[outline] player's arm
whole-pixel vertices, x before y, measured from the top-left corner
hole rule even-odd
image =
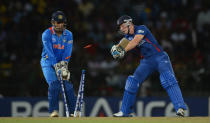
[[[137,46],[141,41],[144,37],[144,35],[138,34],[139,35],[135,35],[133,39],[134,40],[132,40],[127,44],[125,48],[124,47],[125,52],[127,52],[131,50]]]
[[[62,62],[63,61],[69,62],[71,58],[73,43],[73,38],[72,33],[69,38],[68,39],[68,40],[65,45],[65,49],[64,54],[62,58]]]
[[[134,40],[131,40],[125,48],[124,47],[125,52],[129,51],[136,47],[142,40],[147,33],[147,27],[145,26],[142,26],[138,27],[135,33],[135,35],[133,39]]]
[[[125,50],[124,50],[127,45],[128,45],[129,41],[128,39],[124,38],[122,38],[119,43],[120,44],[114,45],[112,46],[111,51],[110,51],[114,59],[123,58],[125,53]]]
[[[62,61],[60,62],[61,66],[61,73],[64,81],[65,80],[69,80],[70,78],[70,71],[68,69],[68,63],[71,57],[72,50],[73,44],[73,39],[72,32],[71,35],[66,39],[68,39],[66,43],[65,42],[65,46],[64,50],[65,49],[64,53],[62,57]]]
[[[126,45],[127,46],[129,42],[129,40],[125,38],[122,38],[117,46],[121,47],[121,48],[125,49]]]
[[[46,32],[45,31],[42,35],[42,40],[43,46],[45,49],[47,53],[48,57],[51,61],[53,66],[57,63],[57,61],[52,48],[52,44],[50,40],[52,40],[49,38],[51,38],[50,34],[49,34]]]
[[[145,26],[142,26],[138,28],[136,32],[136,34],[133,39],[134,40],[128,41],[125,37],[123,40],[122,39],[118,45],[114,45],[111,49],[111,53],[112,55],[115,59],[118,58],[123,58],[126,52],[127,52],[135,48],[142,40],[146,34],[147,33],[146,28]]]

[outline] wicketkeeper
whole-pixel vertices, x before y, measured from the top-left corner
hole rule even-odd
[[[68,63],[70,60],[72,51],[73,43],[73,36],[72,32],[66,29],[66,24],[67,20],[63,12],[61,11],[57,11],[52,14],[51,22],[52,26],[44,31],[42,35],[42,40],[43,48],[42,52],[41,65],[44,76],[49,86],[48,90],[49,112],[51,117],[58,117],[59,105],[59,95],[61,91],[61,84],[59,80],[59,70],[60,72],[64,83],[67,100],[67,105],[68,103],[70,113],[73,114],[75,106],[76,97],[75,96],[73,87],[72,83],[69,82],[70,74],[69,70],[68,69]]]
[[[160,46],[153,35],[145,25],[141,25],[137,26],[132,23],[132,18],[129,16],[125,15],[120,17],[117,21],[117,25],[119,26],[119,31],[126,36],[120,41],[118,45],[114,45],[111,50],[111,54],[115,59],[119,59],[123,58],[126,53],[127,52],[135,48],[137,48],[139,53],[144,57],[141,61],[140,65],[137,67],[133,75],[128,76],[125,87],[125,89],[121,107],[120,112],[119,112],[113,115],[116,117],[128,117],[132,115],[129,115],[133,112],[133,108],[135,101],[137,92],[140,86],[144,81],[151,73],[155,71],[159,72],[160,76],[160,81],[163,88],[165,89],[169,96],[173,104],[178,116],[184,116],[184,110],[186,110],[186,106],[183,99],[181,91],[172,68],[171,62],[168,55]]]

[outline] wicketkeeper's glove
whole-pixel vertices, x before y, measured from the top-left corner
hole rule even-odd
[[[59,73],[60,71],[62,79],[63,80],[69,80],[70,78],[70,73],[68,69],[68,62],[66,61],[61,61],[57,63],[54,65],[54,66],[56,73],[57,76],[60,80]]]
[[[124,57],[125,53],[125,51],[121,46],[113,45],[111,49],[111,53],[114,59],[120,59]]]

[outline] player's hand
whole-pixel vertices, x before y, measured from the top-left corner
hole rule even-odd
[[[65,80],[69,80],[70,78],[70,73],[68,69],[68,62],[66,61],[61,61],[57,63],[54,65],[54,66],[56,73],[57,77],[60,78],[59,74],[61,74],[62,79]]]
[[[61,67],[61,73],[63,80],[69,80],[70,78],[70,73],[68,69],[68,62],[66,61],[60,61]]]
[[[61,70],[61,66],[60,61],[58,64],[57,62],[54,66],[55,71],[58,78],[59,78],[59,73]]]
[[[66,61],[60,61],[59,64],[60,62],[61,68],[63,67],[67,69],[68,69],[68,62]]]
[[[121,46],[113,45],[111,49],[111,53],[114,59],[120,59],[124,57],[125,53],[125,51]]]
[[[69,80],[70,78],[70,71],[64,67],[62,67],[61,70],[61,75],[63,80]]]

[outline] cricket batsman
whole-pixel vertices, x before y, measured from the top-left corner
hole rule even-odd
[[[184,116],[184,113],[186,109],[186,106],[183,99],[182,94],[174,73],[173,70],[168,54],[162,49],[148,28],[144,25],[140,25],[138,26],[133,24],[132,19],[130,16],[126,15],[120,17],[117,21],[117,25],[119,26],[119,30],[124,36],[118,44],[113,46],[111,49],[111,53],[114,59],[119,59],[123,58],[126,53],[127,52],[137,47],[139,54],[140,52],[143,57],[143,58],[133,74],[133,75],[128,76],[125,87],[124,96],[123,95],[122,105],[120,111],[117,113],[113,114],[113,116],[118,117],[130,117],[133,112],[133,108],[135,101],[137,92],[140,86],[144,81],[151,73],[155,71],[159,72],[160,76],[160,81],[162,86],[166,91],[172,102],[176,111],[177,116]]]
[[[51,23],[52,25],[53,26],[45,30],[42,34],[42,40],[43,48],[41,58],[41,65],[44,76],[48,85],[48,93],[49,109],[50,117],[58,117],[59,105],[59,95],[61,91],[61,85],[59,79],[59,75],[60,73],[64,83],[67,101],[68,107],[71,114],[73,114],[75,106],[76,99],[72,83],[69,82],[70,74],[69,70],[68,69],[68,64],[71,58],[72,49],[73,45],[73,36],[72,32],[66,29],[66,26],[67,20],[63,12],[61,11],[57,11],[52,14]]]

